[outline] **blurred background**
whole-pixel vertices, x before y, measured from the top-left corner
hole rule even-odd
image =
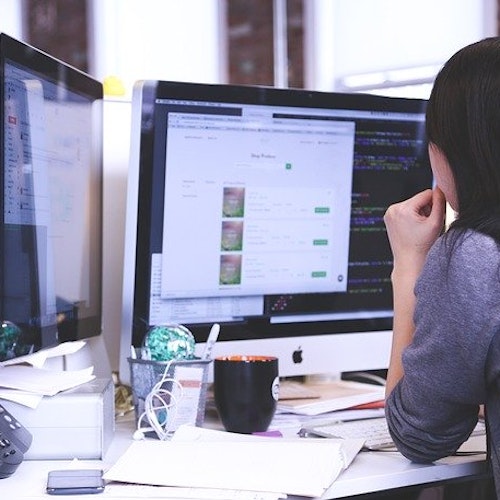
[[[306,0],[0,0],[0,29],[64,60],[102,80],[112,75],[123,83],[125,94],[130,93],[133,82],[138,79],[182,80],[215,83],[253,84],[298,87],[332,91],[377,91],[384,94],[425,95],[439,66],[456,50],[467,43],[498,32],[497,0]]]

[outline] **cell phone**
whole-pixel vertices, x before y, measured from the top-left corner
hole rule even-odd
[[[55,470],[48,473],[47,485],[46,490],[48,494],[57,495],[92,494],[103,492],[105,485],[103,477],[103,471],[99,469],[66,469],[64,470]]]

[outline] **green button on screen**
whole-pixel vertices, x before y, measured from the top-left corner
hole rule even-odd
[[[327,272],[325,271],[315,271],[311,273],[311,276],[314,278],[325,278],[327,276]]]

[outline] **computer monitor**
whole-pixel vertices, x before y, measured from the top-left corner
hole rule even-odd
[[[2,33],[0,37],[0,103],[1,107],[0,204],[0,318],[0,362],[66,341],[92,337],[101,334],[102,216],[102,84],[89,76],[27,44]]]
[[[131,346],[140,347],[150,326],[178,322],[188,327],[196,339],[198,356],[202,354],[212,323],[219,323],[222,331],[212,354],[268,354],[278,356],[281,377],[387,368],[389,356],[393,310],[391,281],[392,256],[382,218],[388,206],[432,185],[425,132],[425,100],[273,88],[152,81],[137,82],[133,95],[131,153],[127,209],[120,377],[128,381],[127,357]]]

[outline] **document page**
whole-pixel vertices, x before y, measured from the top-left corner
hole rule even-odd
[[[105,474],[106,480],[149,485],[206,488],[218,488],[292,494],[312,497],[321,495],[333,482],[347,465],[341,441],[326,439],[291,439],[244,436],[241,440],[237,434],[221,433],[226,435],[221,441],[212,436],[210,441],[201,435],[194,441],[180,439],[169,441],[146,440],[134,442],[118,461]],[[360,441],[358,451],[362,448]]]
[[[369,384],[341,380],[328,383],[304,384],[314,396],[308,399],[302,397],[295,399],[278,400],[278,411],[313,416],[353,407],[358,405],[381,401],[385,398],[385,387]]]

